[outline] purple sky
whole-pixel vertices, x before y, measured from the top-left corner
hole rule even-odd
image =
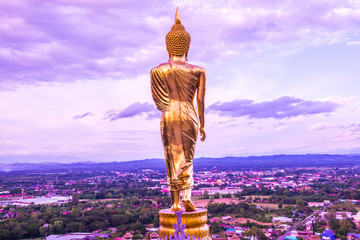
[[[319,0],[287,1],[278,0],[228,1],[217,0],[197,1],[181,1],[149,0],[133,1],[105,0],[64,0],[36,1],[12,0],[0,2],[0,156],[70,156],[88,160],[113,161],[164,157],[159,130],[159,113],[155,108],[150,94],[149,76],[150,68],[168,60],[165,45],[165,36],[173,24],[176,7],[179,6],[183,23],[192,38],[188,62],[202,66],[207,70],[206,121],[207,141],[198,143],[195,157],[209,157],[304,153],[360,153],[360,80],[360,0]]]

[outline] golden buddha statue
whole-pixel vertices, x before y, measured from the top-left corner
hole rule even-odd
[[[179,10],[177,7],[175,18],[175,22],[170,31],[166,36],[166,45],[169,56],[169,61],[156,67],[151,70],[151,86],[152,96],[158,110],[162,111],[161,124],[161,135],[164,148],[167,173],[167,181],[171,195],[172,204],[171,211],[181,211],[180,198],[180,191],[182,191],[182,203],[186,212],[192,212],[196,210],[191,200],[191,192],[194,184],[193,175],[193,160],[198,133],[200,130],[201,141],[205,141],[206,135],[204,129],[205,118],[204,117],[204,102],[205,94],[206,74],[203,68],[187,63],[188,49],[189,51],[191,37],[185,30],[180,18]],[[198,118],[193,103],[195,93],[197,93],[197,104],[200,123],[199,128]]]

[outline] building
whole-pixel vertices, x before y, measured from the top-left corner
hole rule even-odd
[[[156,232],[152,232],[149,236],[149,239],[152,240],[156,240],[160,237],[159,236]]]
[[[131,235],[128,231],[123,237],[123,239],[128,240],[132,240],[132,236],[133,238],[132,233]]]
[[[234,187],[230,187],[222,189],[221,189],[218,187],[209,187],[205,188],[201,188],[196,192],[195,193],[196,195],[200,195],[200,191],[202,196],[205,192],[208,192],[209,195],[214,195],[218,193],[219,194],[235,194],[243,191],[243,189],[241,188]],[[194,191],[193,192],[194,194]]]
[[[291,218],[285,217],[281,217],[282,216],[278,217],[273,217],[272,221],[275,222],[290,223],[292,223],[293,219]]]
[[[42,197],[29,198],[14,200],[12,204],[13,205],[24,206],[33,205],[31,204],[38,205],[46,204],[61,203],[65,203],[71,201],[72,197],[70,196],[52,196],[50,197],[44,196]]]
[[[233,239],[233,237],[237,236],[234,230],[233,229],[229,230],[229,228],[226,232],[227,238],[229,240]]]
[[[360,234],[350,233],[348,233],[347,236],[347,240],[351,240],[360,239]]]
[[[324,207],[325,203],[323,202],[308,202],[308,206],[311,207]]]
[[[110,237],[110,234],[108,233],[70,233],[66,234],[56,235],[51,235],[46,238],[48,240],[93,240],[98,237],[100,237],[104,239]]]
[[[66,234],[56,235],[51,235],[46,237],[47,240],[82,240],[91,235],[91,233],[70,233]]]
[[[231,221],[234,219],[230,216],[225,216],[221,218],[222,220],[226,222]]]
[[[290,225],[284,224],[277,226],[276,229],[277,230],[281,231],[285,231],[289,229],[290,227]]]
[[[356,228],[360,228],[360,213],[359,211],[356,215],[352,216],[354,220],[354,222],[356,226]]]
[[[336,212],[336,219],[342,220],[347,218],[351,218],[352,216],[352,212]]]
[[[321,239],[324,240],[334,240],[335,238],[335,232],[331,230],[325,230],[321,235]]]
[[[285,240],[297,240],[297,238],[296,237],[291,235],[292,236],[287,236],[286,235]]]

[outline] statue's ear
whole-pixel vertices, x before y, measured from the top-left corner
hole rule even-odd
[[[169,60],[170,62],[171,56],[170,52],[169,54],[168,52],[169,58],[168,62]]]
[[[188,61],[188,50],[185,55],[186,61]]]

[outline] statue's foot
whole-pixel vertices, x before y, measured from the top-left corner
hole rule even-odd
[[[171,211],[180,211],[181,209],[181,205],[179,204],[173,204],[171,207]]]
[[[196,211],[196,209],[191,200],[182,200],[182,203],[184,207],[186,212],[191,212]]]
[[[172,203],[171,210],[174,211],[179,211],[181,210],[180,199],[180,191],[173,191],[169,192],[171,193],[171,205]]]

